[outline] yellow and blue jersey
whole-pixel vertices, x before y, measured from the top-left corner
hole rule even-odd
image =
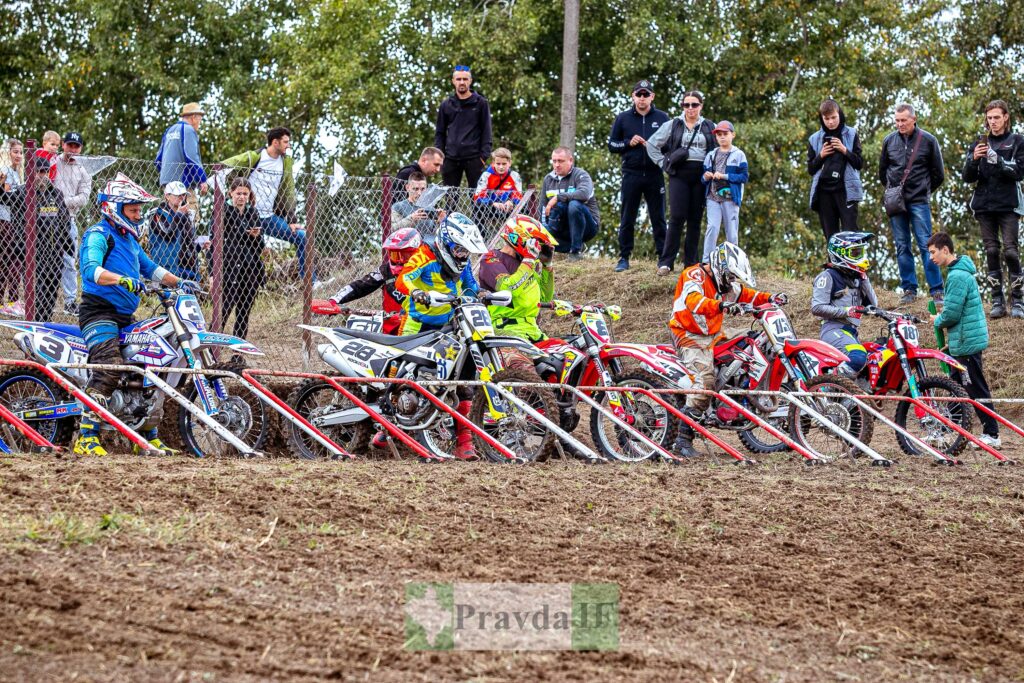
[[[429,245],[424,244],[410,257],[396,281],[396,289],[406,295],[403,304],[405,315],[401,332],[407,334],[417,332],[423,324],[438,327],[450,321],[453,309],[449,304],[433,307],[428,304],[415,303],[409,294],[415,290],[432,291],[447,294],[477,296],[478,284],[468,262],[457,279],[447,279],[442,271],[442,265]]]

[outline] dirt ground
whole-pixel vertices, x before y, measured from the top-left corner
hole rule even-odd
[[[109,680],[434,680],[957,681],[1019,680],[1024,674],[1024,469],[981,464],[939,469],[915,460],[889,470],[854,462],[813,469],[782,458],[748,469],[697,461],[675,469],[663,465],[595,466],[559,462],[520,467],[402,462],[309,462],[130,458],[77,460],[18,455],[0,461],[0,679],[30,681]],[[615,582],[621,590],[621,646],[618,652],[469,653],[403,651],[402,608],[405,581]]]

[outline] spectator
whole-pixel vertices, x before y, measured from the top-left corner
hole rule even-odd
[[[41,322],[51,322],[54,306],[61,287],[61,274],[65,256],[74,246],[70,232],[71,217],[66,201],[60,190],[55,187],[48,176],[52,166],[47,158],[36,156],[33,162],[35,172],[27,181],[35,183],[36,220],[35,257],[34,279],[35,303],[34,319]],[[25,225],[26,187],[22,186],[15,191],[16,223],[19,228],[19,246],[23,247]],[[11,312],[24,316],[26,311],[21,306],[20,311]],[[23,269],[23,263],[19,262],[19,267]]]
[[[856,130],[846,125],[844,112],[833,99],[827,98],[819,106],[820,129],[809,137],[807,171],[812,177],[809,208],[818,213],[826,244],[833,235],[842,231],[858,232],[858,204],[863,198],[863,188],[860,176],[863,160],[859,136]]]
[[[73,316],[78,316],[78,269],[76,263],[76,257],[79,251],[79,236],[76,221],[78,212],[88,203],[91,190],[91,177],[85,166],[75,159],[83,151],[84,143],[82,136],[76,132],[68,132],[63,139],[63,153],[55,157],[52,163],[54,169],[51,176],[55,187],[62,192],[70,215],[69,232],[74,249],[63,257],[64,265],[61,277],[65,314]]]
[[[400,169],[396,175],[396,180],[406,182],[412,173],[417,172],[421,174],[428,180],[440,172],[445,158],[444,153],[439,149],[435,147],[428,147],[423,149],[417,161]]]
[[[909,304],[917,297],[918,283],[911,243],[912,235],[919,249],[930,294],[937,304],[941,305],[943,300],[943,283],[940,270],[928,257],[927,242],[932,233],[932,225],[929,201],[932,193],[940,187],[944,180],[944,170],[940,147],[935,137],[917,126],[914,108],[905,102],[896,105],[895,116],[896,130],[883,139],[878,178],[885,188],[901,187],[907,211],[890,217],[890,223],[896,247],[897,261],[903,293],[900,304]]]
[[[964,182],[976,184],[969,205],[979,223],[986,254],[987,278],[992,290],[992,308],[990,314],[994,320],[1006,316],[1006,306],[1002,284],[1001,250],[1008,270],[1012,301],[1011,316],[1024,319],[1024,284],[1019,253],[1019,218],[1016,212],[1021,210],[1019,184],[1024,177],[1024,137],[1011,131],[1007,104],[1002,100],[994,100],[985,107],[986,132],[968,148],[963,174]]]
[[[206,114],[198,103],[192,102],[184,105],[180,113],[180,120],[167,128],[164,133],[155,161],[157,169],[160,174],[160,185],[165,186],[172,182],[180,182],[190,191],[198,187],[200,194],[206,194],[208,190],[207,177],[202,165],[198,134],[202,118]]]
[[[224,165],[237,170],[248,180],[255,207],[259,214],[264,234],[290,242],[297,247],[300,279],[305,277],[305,254],[306,232],[298,221],[296,213],[296,195],[293,172],[293,160],[287,153],[290,148],[291,131],[283,126],[267,131],[267,146],[260,150],[248,151],[222,161]]]
[[[466,177],[468,187],[475,188],[482,172],[486,159],[491,156],[492,139],[491,118],[487,99],[471,90],[472,75],[468,66],[455,66],[452,79],[456,91],[440,104],[438,111],[435,135],[435,146],[444,152],[442,171],[443,185],[455,187],[460,186],[463,173]]]
[[[948,351],[966,370],[965,374],[954,369],[951,375],[954,380],[963,384],[970,397],[992,410],[991,393],[983,372],[982,353],[989,343],[987,324],[976,278],[977,271],[971,259],[965,255],[957,256],[954,252],[954,245],[950,236],[942,231],[930,237],[927,244],[930,260],[938,266],[947,268],[947,284],[945,304],[941,313],[931,317],[936,330],[947,330]],[[984,428],[979,440],[994,448],[1000,445],[998,422],[990,415],[976,407],[975,411]]]
[[[599,229],[600,217],[591,175],[574,165],[574,154],[568,148],[559,146],[553,150],[551,160],[553,171],[544,178],[541,192],[547,201],[543,210],[544,224],[558,243],[556,251],[569,253],[569,260],[580,260],[586,242],[595,237]]]
[[[393,232],[406,228],[413,228],[418,231],[422,238],[432,244],[432,238],[445,214],[443,210],[419,208],[415,205],[426,189],[426,179],[422,173],[412,172],[405,187],[409,190],[407,198],[393,205],[391,217],[392,222],[391,227]]]
[[[663,251],[659,256],[658,276],[667,276],[673,269],[679,250],[684,222],[686,227],[683,249],[684,268],[697,264],[702,220],[706,202],[706,189],[702,181],[704,157],[717,146],[713,132],[714,124],[701,116],[705,96],[700,91],[692,90],[684,93],[681,103],[683,114],[673,120],[671,126],[663,126],[649,139],[646,149],[648,154],[669,176],[668,185],[670,209],[669,223]]]
[[[171,181],[164,189],[164,200],[150,213],[149,222],[148,253],[155,262],[178,277],[193,280],[199,280],[195,243],[195,229],[188,203],[188,191],[181,181]]]
[[[6,141],[3,151],[4,166],[0,171],[0,180],[5,191],[11,191],[25,183],[24,155],[24,148],[21,140],[11,138]]]
[[[669,121],[668,115],[653,106],[654,92],[649,80],[641,80],[635,84],[632,94],[633,107],[617,116],[613,124],[608,142],[608,148],[612,153],[621,155],[622,180],[620,186],[621,208],[618,236],[619,240],[620,258],[615,270],[621,272],[629,268],[629,259],[633,251],[635,225],[641,199],[646,202],[651,223],[656,252],[660,258],[664,245],[666,231],[665,216],[665,185],[660,165],[653,160],[647,152],[648,141]]]
[[[512,156],[509,149],[501,147],[494,151],[492,164],[486,169],[479,179],[473,199],[474,203],[474,220],[490,227],[501,225],[511,214],[522,198],[522,180],[518,172],[511,169]]]
[[[51,162],[51,167],[49,176],[51,181],[54,181],[56,176],[56,166],[52,164],[60,150],[62,142],[61,136],[56,132],[52,130],[46,130],[42,137],[42,146],[36,150],[36,155],[41,156]]]
[[[233,335],[245,339],[248,332],[249,317],[259,289],[265,284],[266,278],[261,256],[264,248],[262,236],[263,221],[254,205],[255,197],[249,181],[239,176],[230,182],[229,201],[224,207],[223,226],[224,233],[223,304],[222,318],[225,324],[233,310],[235,314]]]
[[[713,129],[718,147],[708,152],[705,158],[703,180],[706,186],[708,224],[704,245],[703,262],[707,262],[712,252],[716,249],[720,228],[724,222],[726,241],[738,245],[738,235],[739,213],[742,202],[743,186],[749,180],[747,160],[744,153],[732,145],[735,135],[734,126],[728,121],[723,120]]]

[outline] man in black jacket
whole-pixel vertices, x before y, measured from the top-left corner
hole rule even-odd
[[[1021,270],[1018,242],[1019,236],[1019,217],[1016,211],[1024,209],[1020,204],[1019,184],[1024,178],[1024,137],[1011,131],[1007,104],[1002,100],[994,100],[985,107],[986,132],[968,148],[962,175],[964,182],[976,184],[969,205],[979,223],[986,254],[987,278],[992,288],[992,305],[990,316],[994,319],[1006,316],[1006,306],[1002,284],[1001,250],[1008,271],[1012,301],[1011,314],[1013,318],[1024,318],[1024,275]]]
[[[897,104],[895,115],[896,130],[885,138],[882,145],[879,169],[879,180],[887,189],[901,186],[907,212],[889,217],[897,252],[897,261],[903,293],[901,304],[911,303],[917,296],[918,284],[915,261],[911,244],[911,232],[919,249],[930,294],[938,305],[943,302],[943,282],[940,269],[928,258],[927,243],[932,234],[932,222],[929,203],[931,194],[941,186],[945,176],[940,147],[935,137],[917,126],[914,108],[907,103]]]
[[[456,91],[441,103],[438,111],[435,135],[435,146],[443,151],[445,156],[441,172],[444,185],[458,187],[464,173],[470,188],[475,188],[481,174],[492,151],[492,137],[491,116],[487,99],[471,90],[472,76],[468,66],[455,66],[452,81]]]
[[[620,187],[621,207],[619,230],[620,259],[615,269],[618,273],[629,268],[629,259],[633,250],[635,225],[641,199],[646,202],[657,254],[662,255],[666,230],[665,211],[665,187],[661,169],[648,155],[646,149],[647,141],[670,117],[653,106],[654,90],[649,80],[641,80],[635,84],[632,94],[633,107],[617,115],[612,127],[608,142],[609,152],[622,155],[622,179]]]

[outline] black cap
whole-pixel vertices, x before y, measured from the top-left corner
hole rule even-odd
[[[77,144],[84,147],[84,142],[82,137],[80,133],[74,132],[69,132],[64,135],[63,142],[66,143],[72,143]]]
[[[653,84],[648,80],[642,79],[635,84],[631,92],[634,93],[640,90],[646,90],[654,94]]]
[[[35,158],[35,169],[37,172],[43,170],[49,171],[50,167],[51,167],[50,160],[42,156],[36,155]]]

